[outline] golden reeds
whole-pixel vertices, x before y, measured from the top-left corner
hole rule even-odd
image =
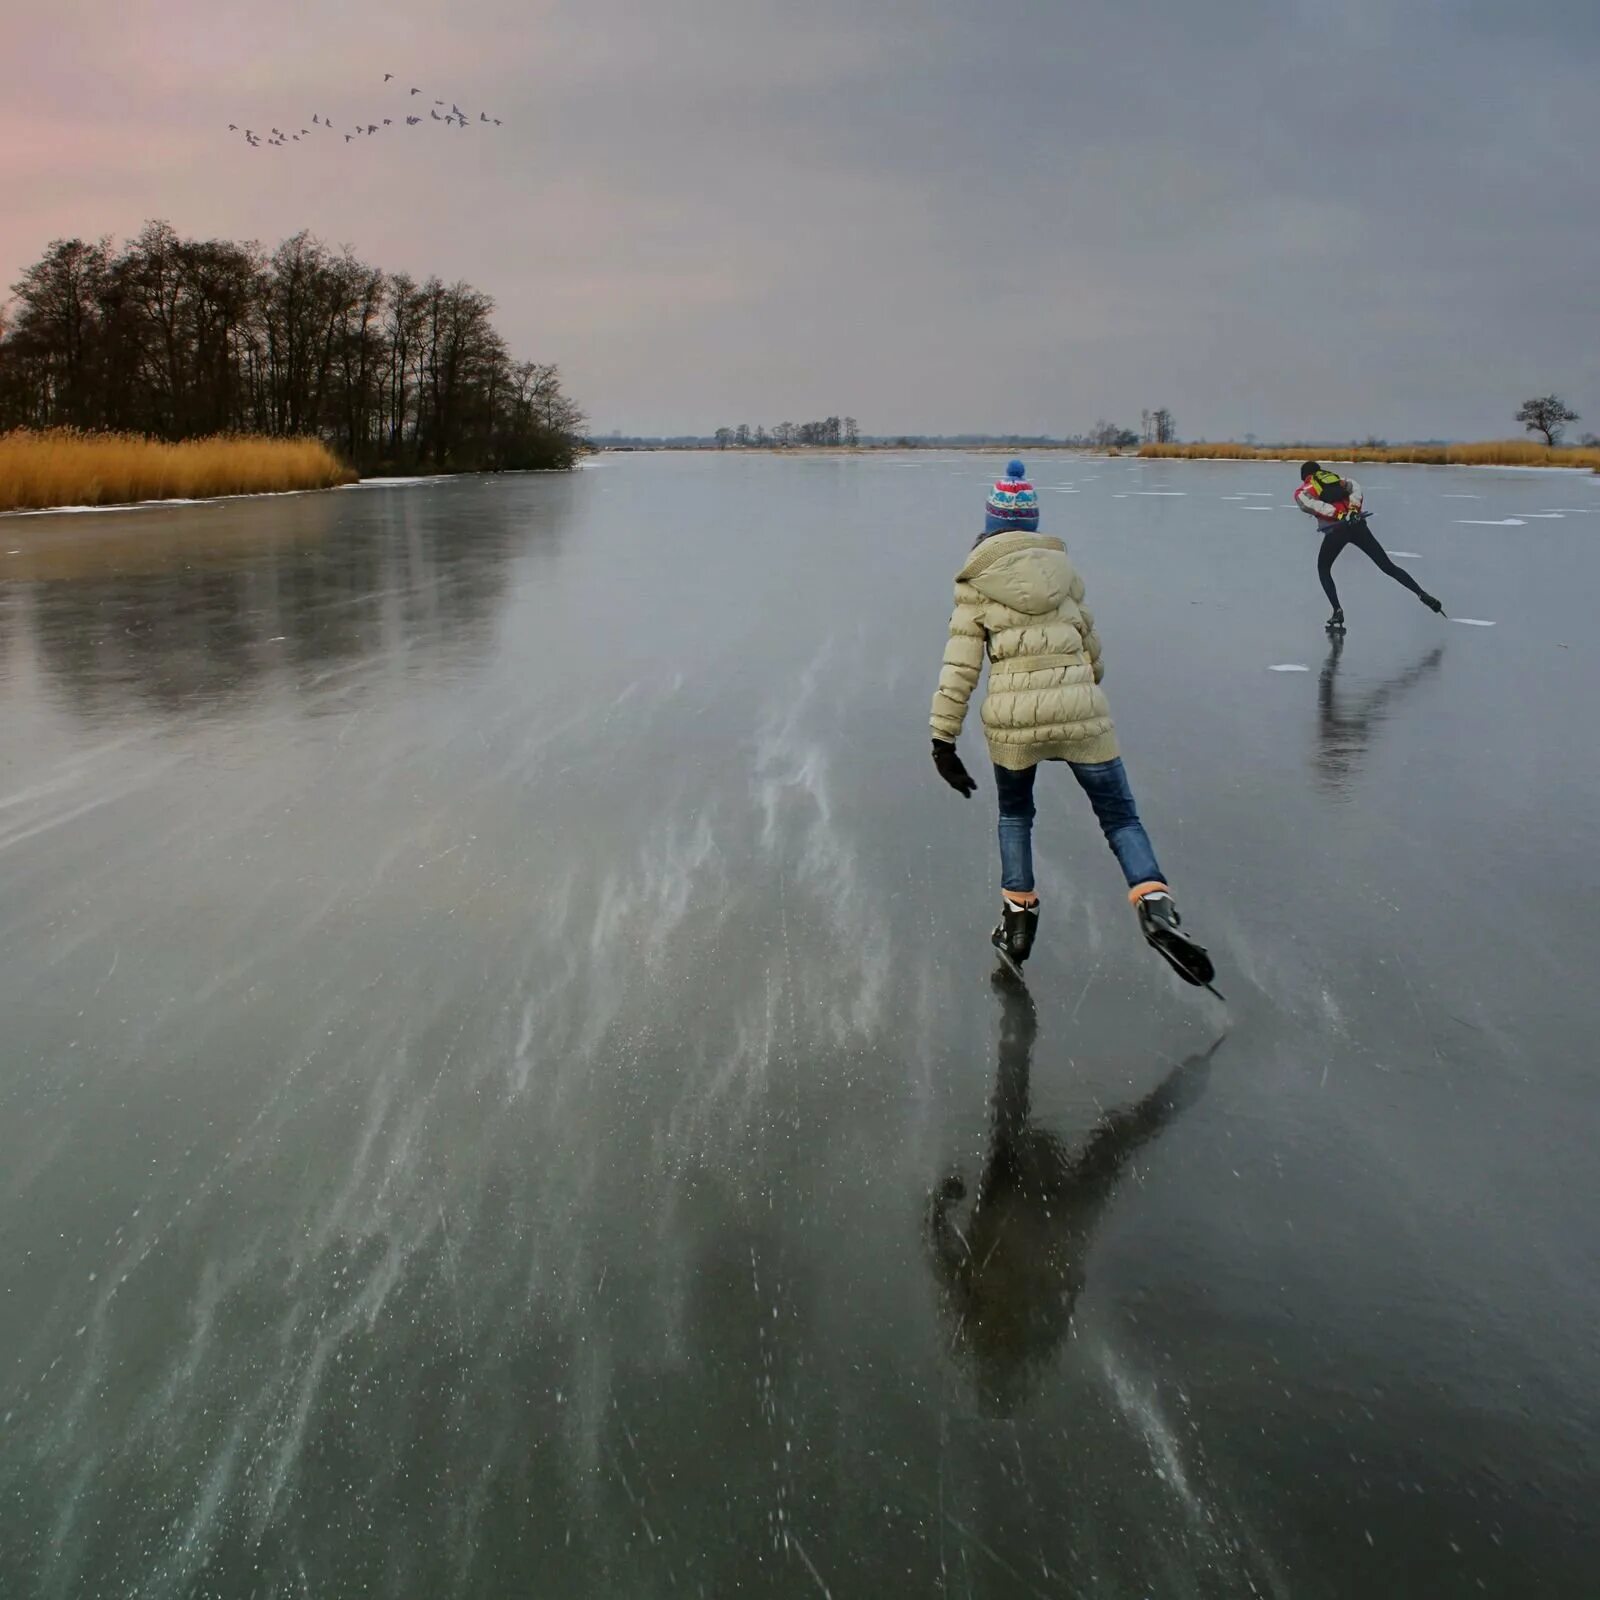
[[[227,495],[326,488],[354,481],[357,476],[320,441],[306,438],[282,439],[243,435],[222,435],[172,444],[129,434],[21,430],[0,435],[0,511],[74,505],[116,505],[156,499],[201,499]]]
[[[1600,471],[1600,448],[1551,448],[1532,440],[1514,439],[1443,445],[1375,446],[1320,446],[1260,447],[1230,443],[1144,444],[1139,456],[1153,458],[1282,460],[1299,462],[1310,457],[1337,463],[1375,462],[1441,465],[1508,465],[1512,466],[1590,468]]]

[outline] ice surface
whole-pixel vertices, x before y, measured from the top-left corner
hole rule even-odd
[[[1076,477],[1044,510],[1086,579],[1129,774],[1188,925],[1213,949],[1228,1006],[1181,986],[1140,940],[1120,876],[1067,772],[1040,774],[1037,858],[1044,903],[1030,1017],[989,985],[995,894],[993,784],[974,717],[960,743],[980,793],[960,800],[931,771],[925,726],[952,593],[995,458],[829,457],[652,454],[608,459],[576,473],[11,523],[0,585],[0,1594],[325,1595],[1217,1595],[1588,1594],[1597,1564],[1597,1301],[1592,898],[1579,890],[1600,829],[1593,518],[1510,536],[1501,522],[1545,493],[1522,476],[1374,467],[1361,475],[1382,530],[1422,548],[1447,609],[1496,615],[1494,635],[1446,627],[1353,551],[1336,568],[1351,633],[1328,642],[1309,518],[1266,538],[1223,498],[1281,480],[1258,464],[1029,459],[1037,478]],[[1600,509],[1600,482],[1569,479],[1559,498]],[[1454,522],[1468,481],[1487,525]]]

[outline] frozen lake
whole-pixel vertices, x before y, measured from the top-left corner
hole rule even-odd
[[[0,1592],[28,1596],[1375,1596],[1592,1595],[1600,1469],[1596,1019],[1600,478],[1475,470],[1360,468],[1376,535],[1473,628],[1439,621],[1352,551],[1337,566],[1351,633],[1335,659],[1290,465],[1028,459],[1049,530],[1068,539],[1106,643],[1108,693],[1147,824],[1230,1003],[1181,987],[1138,938],[1115,866],[1065,773],[1040,782],[1039,862],[1046,909],[1028,1004],[992,988],[993,787],[973,718],[961,744],[981,791],[964,803],[931,770],[926,721],[957,569],[1003,457],[922,454],[848,457],[609,456],[570,476],[477,480],[0,524]]]

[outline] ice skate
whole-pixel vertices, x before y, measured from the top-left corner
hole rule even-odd
[[[1205,948],[1181,930],[1179,913],[1170,893],[1163,888],[1145,893],[1137,902],[1136,908],[1141,929],[1146,939],[1186,982],[1216,991],[1213,986],[1214,966]]]
[[[1024,906],[1004,899],[1001,920],[991,933],[991,942],[1006,967],[1018,978],[1022,978],[1022,967],[1032,952],[1039,916],[1039,902]]]

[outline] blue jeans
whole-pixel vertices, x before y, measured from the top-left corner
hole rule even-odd
[[[1088,797],[1108,843],[1119,862],[1129,887],[1148,881],[1165,881],[1147,834],[1141,822],[1121,758],[1097,764],[1066,763]],[[1003,889],[1021,893],[1031,893],[1035,887],[1031,843],[1035,807],[1033,798],[1037,767],[1017,771],[994,767],[999,803],[998,827]]]

